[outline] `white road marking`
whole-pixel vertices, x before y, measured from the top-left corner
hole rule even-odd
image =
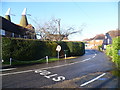
[[[63,80],[61,81],[65,80],[65,77],[63,76],[58,76],[57,78],[53,78],[52,80],[57,82]]]
[[[49,71],[45,70],[38,69],[40,70],[36,70],[35,73],[39,73],[39,74],[44,76],[46,78],[51,79],[51,77],[53,81],[58,81],[56,82],[63,80],[65,80],[65,77],[63,76],[58,76],[58,74],[53,74]]]
[[[95,56],[91,57],[94,58],[95,58]]]
[[[91,59],[92,58],[87,58],[89,59],[84,59],[84,60],[72,63],[68,64],[60,65],[52,67],[40,68],[43,69],[48,69],[61,67],[70,65],[78,63],[87,61]],[[14,72],[12,73],[0,74],[0,76],[10,75],[14,74],[18,74],[23,73],[35,71],[35,70],[25,70],[27,71]],[[35,69],[37,70],[39,69]]]
[[[3,74],[0,74],[0,76],[2,76],[14,74],[18,74],[28,72],[35,71],[33,70],[28,70],[26,71],[16,72]]]
[[[57,76],[59,74],[52,74],[54,75],[45,76],[43,77],[50,78],[54,76]]]
[[[80,85],[81,87],[93,82],[98,79],[105,75],[107,73],[104,73],[95,78],[91,80]]]
[[[0,71],[6,71],[15,69],[17,68],[11,68],[7,69],[0,69]]]

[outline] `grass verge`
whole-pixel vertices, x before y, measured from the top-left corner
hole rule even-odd
[[[11,64],[13,66],[25,65],[38,64],[42,63],[46,63],[46,59],[39,59],[41,60],[28,61],[15,61],[13,60]],[[48,58],[48,63],[60,60],[61,60],[63,59],[54,58],[50,58],[49,60]],[[1,64],[5,65],[10,65],[10,62],[8,61],[6,61]]]

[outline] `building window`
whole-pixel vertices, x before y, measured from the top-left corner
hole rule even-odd
[[[27,39],[27,36],[24,36],[25,39]]]
[[[5,35],[5,30],[0,29],[0,35],[6,36]]]
[[[12,33],[12,37],[14,37],[14,33]]]
[[[96,42],[101,42],[98,40],[96,40]]]
[[[20,34],[19,37],[20,38],[21,38]]]
[[[110,44],[110,39],[108,39],[108,44]]]

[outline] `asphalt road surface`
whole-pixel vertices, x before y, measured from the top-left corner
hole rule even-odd
[[[2,88],[118,88],[118,79],[116,76],[112,75],[111,71],[114,69],[113,64],[105,54],[96,50],[86,50],[86,54],[77,58],[73,59],[58,61],[46,64],[39,64],[30,66],[22,67],[10,68],[2,71],[2,74],[0,74],[0,77],[2,77]]]

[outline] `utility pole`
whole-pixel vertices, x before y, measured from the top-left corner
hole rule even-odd
[[[62,19],[58,19],[56,20],[58,24],[58,32],[60,36],[60,20]]]
[[[58,30],[60,36],[60,20],[62,19],[59,19],[58,24]]]
[[[58,37],[59,37],[58,41],[60,41],[60,36],[61,38],[60,33],[60,20],[62,19],[57,19],[56,21],[58,24]]]

